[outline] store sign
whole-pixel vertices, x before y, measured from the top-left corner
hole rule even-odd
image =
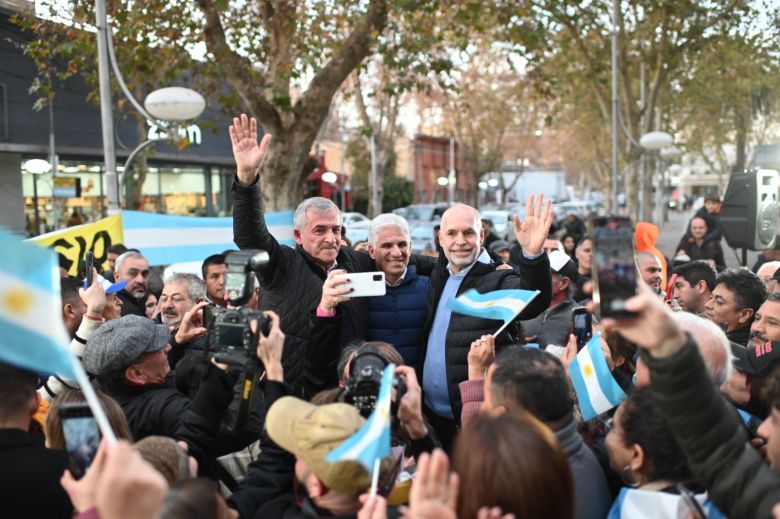
[[[53,198],[76,198],[80,197],[82,192],[81,187],[81,179],[78,177],[53,177],[52,194]]]
[[[178,127],[178,133],[181,138],[185,138],[193,145],[200,145],[202,142],[202,132],[198,125],[193,124],[186,127]],[[153,123],[148,130],[147,139],[162,139],[167,137],[166,131]]]
[[[57,252],[63,254],[66,258],[68,272],[72,277],[77,274],[79,261],[84,259],[87,251],[93,252],[95,265],[103,269],[107,268],[107,253],[110,246],[116,243],[123,243],[123,228],[121,215],[113,215],[93,223],[80,225],[42,235],[28,240],[35,243],[52,248]]]

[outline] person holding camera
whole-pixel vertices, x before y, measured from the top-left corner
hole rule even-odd
[[[236,377],[213,367],[207,371],[193,399],[169,385],[170,368],[167,357],[170,350],[171,333],[166,325],[158,324],[147,318],[131,315],[104,323],[88,341],[83,354],[82,362],[86,371],[95,377],[101,389],[116,400],[124,411],[133,437],[137,440],[154,435],[169,436],[186,440],[203,469],[213,474],[213,458],[240,449],[250,442],[240,437],[240,431],[220,430],[220,419],[213,424],[205,424],[201,416],[212,408],[221,417],[233,398]],[[200,302],[184,315],[182,324],[191,322],[192,315],[206,306],[207,302]]]

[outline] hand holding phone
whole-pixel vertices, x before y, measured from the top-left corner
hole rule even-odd
[[[592,326],[592,316],[585,307],[576,307],[572,309],[572,318],[571,325],[572,333],[575,337],[577,342],[577,351],[580,351],[588,342],[593,337]]]
[[[85,275],[83,287],[86,289],[92,284],[93,280],[94,256],[93,251],[87,251],[85,257]]]
[[[594,242],[593,279],[593,299],[596,306],[599,318],[607,317],[620,318],[632,317],[636,314],[625,310],[625,301],[636,295],[637,285],[637,270],[634,253],[633,240],[634,230],[630,219],[626,217],[606,216],[592,219],[592,234]]]
[[[361,297],[381,296],[386,294],[386,285],[384,272],[349,273],[345,275],[347,281],[346,285],[353,289],[348,294],[348,298]],[[347,288],[343,285],[339,285],[345,288]]]
[[[59,411],[63,434],[71,472],[75,479],[81,479],[94,459],[100,444],[101,436],[99,428],[90,408],[86,403],[81,404],[64,404],[60,406]]]

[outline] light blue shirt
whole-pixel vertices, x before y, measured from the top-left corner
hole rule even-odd
[[[477,262],[491,264],[491,259],[488,253],[483,248],[481,253],[473,263],[458,273],[453,273],[449,264],[447,268],[450,273],[440,297],[427,343],[427,348],[423,371],[423,388],[426,405],[438,415],[450,419],[454,419],[449,396],[447,378],[445,349],[447,332],[449,327],[451,312],[447,306],[449,301],[455,297],[464,278]]]

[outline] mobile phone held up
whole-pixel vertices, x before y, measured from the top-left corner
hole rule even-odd
[[[87,404],[63,404],[59,409],[59,414],[62,426],[63,436],[69,461],[70,470],[74,478],[79,479],[85,474],[95,457],[101,441],[101,436],[99,428],[90,408]]]
[[[632,223],[628,217],[613,216],[595,217],[591,221],[594,246],[593,267],[593,299],[596,307],[597,317],[626,318],[635,315],[625,309],[625,301],[636,294],[637,284],[637,271],[633,246],[634,231]]]
[[[385,273],[380,271],[380,272],[346,273],[347,285],[354,290],[345,296],[352,298],[357,297],[364,297],[381,296],[386,294]]]
[[[577,350],[580,351],[588,342],[592,337],[592,317],[585,307],[576,307],[572,309],[572,319],[571,324],[572,334],[574,334],[577,342]]]
[[[92,283],[92,273],[94,266],[94,255],[92,251],[87,251],[85,257],[85,268],[84,289],[87,289]]]

